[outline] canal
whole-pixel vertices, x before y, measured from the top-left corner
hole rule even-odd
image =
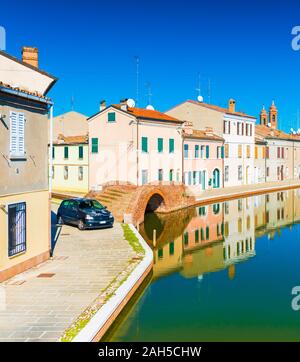
[[[115,323],[105,337],[105,341],[300,341],[300,311],[295,311],[292,307],[292,289],[300,283],[300,189],[251,197],[198,207],[167,215],[147,214],[141,232],[146,241],[153,247],[154,256],[153,274]],[[153,245],[153,229],[157,229],[157,242]]]

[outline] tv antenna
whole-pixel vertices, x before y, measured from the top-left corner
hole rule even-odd
[[[146,83],[147,93],[147,97],[148,105],[151,105],[152,96],[151,87],[151,83],[149,82]]]
[[[135,57],[136,67],[136,106],[138,105],[139,95],[139,64],[140,60],[139,56],[135,56],[134,59]]]
[[[71,100],[71,111],[74,111],[74,105],[75,103],[74,96],[72,93]]]
[[[211,101],[211,81],[209,77],[208,79],[208,102],[210,105]]]

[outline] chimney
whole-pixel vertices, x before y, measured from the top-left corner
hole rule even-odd
[[[38,48],[24,46],[22,49],[22,60],[23,62],[35,67],[38,68]]]
[[[213,136],[214,135],[213,130],[213,128],[211,127],[205,127],[205,134],[208,136]]]
[[[100,103],[99,110],[101,111],[105,109],[106,107],[106,101],[105,100],[101,100]]]
[[[127,111],[128,106],[127,105],[127,100],[129,99],[123,99],[121,100],[120,101],[121,108],[123,111]]]
[[[193,123],[189,121],[186,121],[183,125],[183,130],[184,134],[188,135],[192,135],[193,133]]]
[[[230,113],[235,113],[235,103],[236,103],[234,99],[230,99],[229,101],[229,105],[228,108]]]

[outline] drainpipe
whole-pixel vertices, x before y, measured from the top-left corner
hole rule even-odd
[[[137,171],[136,175],[137,179],[137,186],[139,186],[139,121],[137,118],[137,140],[136,138],[137,144]]]
[[[53,148],[53,104],[51,104],[50,107],[49,111],[50,127],[50,145],[49,164],[49,196],[51,199],[52,187],[52,174],[53,160],[52,156]]]

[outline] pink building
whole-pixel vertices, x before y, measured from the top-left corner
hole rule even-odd
[[[192,130],[192,123],[186,123],[182,134],[184,142],[183,147],[183,152],[184,164],[183,168],[184,180],[185,185],[189,187],[190,191],[199,194],[208,189],[223,187],[223,183],[224,139],[221,137],[214,134],[211,128],[206,128],[206,130]]]
[[[183,122],[175,118],[154,110],[135,108],[129,108],[125,100],[119,104],[106,107],[105,102],[101,102],[100,111],[88,119],[90,143],[89,162],[89,188],[93,190],[101,189],[103,185],[118,183],[123,184],[141,185],[151,183],[182,182],[182,138],[181,134]]]

